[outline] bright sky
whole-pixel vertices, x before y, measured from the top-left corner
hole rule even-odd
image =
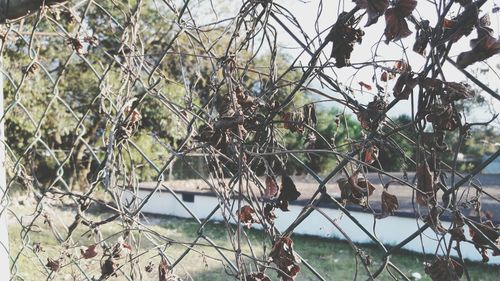
[[[356,45],[351,56],[351,64],[372,60],[372,54],[376,49],[380,59],[393,60],[406,59],[401,51],[401,43],[407,50],[407,59],[413,67],[413,71],[420,71],[425,61],[423,57],[411,50],[415,40],[414,33],[400,42],[392,42],[388,45],[385,44],[383,35],[386,21],[382,15],[377,23],[365,29],[362,45]],[[290,0],[278,0],[276,2],[287,8],[297,19],[304,31],[310,37],[314,37],[318,34],[315,27],[317,23],[318,30],[328,32],[330,27],[336,20],[340,5],[340,10],[350,11],[354,5],[351,0],[340,1],[326,1],[312,0],[308,1]],[[360,89],[358,82],[362,81],[369,84],[374,85],[372,78],[374,74],[374,67],[366,67],[358,71],[347,67],[340,69],[334,68],[335,73],[331,72],[326,72],[347,85],[351,85],[355,89]],[[476,73],[480,70],[486,70],[491,67],[492,69],[482,75],[482,81],[498,92],[500,87],[500,74],[494,72],[500,71],[500,54],[489,59],[484,63],[477,63],[467,68],[469,72]],[[306,66],[310,58],[307,54],[302,54],[302,48],[289,36],[283,32],[279,32],[278,42],[281,48],[293,57],[301,56],[300,62]],[[491,108],[478,108],[472,111],[468,121],[484,121],[492,117],[488,110],[500,111],[500,101],[494,99],[486,93],[481,93],[490,104]],[[419,0],[417,7],[413,14],[417,19],[421,17],[431,21],[431,26],[435,25],[437,14],[434,6],[425,0]],[[489,11],[493,29],[498,37],[500,22],[500,12],[492,15],[491,11],[497,1],[500,6],[500,0],[490,0],[483,6],[481,15]],[[454,59],[459,53],[469,50],[469,40],[476,37],[475,30],[472,34],[456,43],[450,51],[450,57]],[[443,69],[448,81],[467,81],[466,77],[452,65],[446,63]],[[389,112],[389,116],[397,116],[403,114],[410,114],[410,101],[402,101]],[[370,93],[364,92],[355,93],[356,97],[364,103],[371,101],[375,93]],[[393,100],[392,91],[395,80],[391,80],[385,87],[389,100]],[[327,56],[332,48],[330,44],[325,51]],[[322,7],[322,12],[316,24],[318,12]],[[452,8],[451,15],[456,15],[458,11]],[[375,70],[376,75],[380,78],[381,70]],[[361,22],[362,27],[366,22],[366,15]],[[415,31],[411,23],[409,23],[410,30]],[[394,63],[388,63],[387,67],[391,67]],[[319,37],[324,38],[327,34],[323,34]],[[316,87],[321,87],[317,82]],[[496,125],[500,126],[500,120]],[[458,4],[453,7],[459,8]],[[344,2],[345,7],[341,8]],[[326,62],[326,57],[322,62]],[[294,33],[300,36],[298,32]]]
[[[391,42],[388,46],[384,42],[385,17],[381,16],[376,24],[363,29],[365,34],[361,45],[355,45],[351,58],[351,63],[355,64],[372,60],[372,54],[376,52],[379,59],[388,60],[408,60],[414,71],[420,71],[425,61],[423,57],[416,53],[412,49],[415,38],[415,32],[413,24],[409,23],[409,27],[414,33],[407,38],[397,42]],[[338,12],[351,10],[354,6],[353,0],[273,0],[278,4],[289,10],[295,18],[309,38],[315,38],[313,51],[320,45],[317,38],[318,32],[322,33],[319,37],[322,41],[337,19]],[[375,83],[371,80],[373,76],[380,78],[381,71],[370,66],[355,70],[351,67],[329,69],[325,72],[346,86],[351,86],[355,91],[355,98],[366,104],[372,100],[376,92],[362,92],[358,83],[362,81],[373,86],[376,91]],[[469,66],[466,70],[479,77],[478,73],[482,71],[480,80],[498,92],[500,88],[500,55],[496,55],[486,61]],[[311,58],[302,49],[274,20],[270,19],[269,23],[276,27],[279,51],[289,54],[294,59],[299,57],[297,65],[307,65]],[[500,112],[500,101],[493,98],[488,94],[480,91],[482,96],[488,101],[488,106],[475,108],[467,117],[467,122],[490,120],[493,111]],[[418,0],[418,4],[413,14],[418,20],[424,18],[431,21],[431,26],[435,26],[438,14],[430,0]],[[241,8],[242,1],[221,0],[215,3],[218,20],[232,16]],[[487,12],[490,14],[492,26],[497,37],[500,29],[500,12],[492,13],[494,5],[500,6],[500,0],[489,0],[482,8],[481,16]],[[210,1],[199,0],[201,4],[192,6],[194,13],[204,14],[204,16],[196,16],[198,25],[215,21],[210,16],[212,9],[204,3],[210,5]],[[450,52],[450,56],[453,60],[461,52],[470,50],[469,41],[477,37],[474,30],[468,37],[461,38],[459,42],[454,44]],[[443,68],[447,81],[467,82],[466,77],[451,64],[446,63]],[[403,114],[411,114],[411,101],[402,101],[389,112],[389,116],[394,117]],[[392,92],[395,80],[391,80],[386,84],[381,84],[385,89],[386,97],[389,101],[393,99]],[[281,20],[286,23],[299,38],[304,41],[304,36],[299,29],[293,27],[285,17],[281,16]],[[322,65],[328,61],[331,48],[331,44],[326,47],[321,61]],[[449,14],[453,16],[458,14],[459,5],[455,3]],[[317,81],[313,81],[312,86],[327,92]],[[366,16],[361,21],[360,26],[365,26]],[[495,126],[500,128],[500,120],[496,119]],[[402,54],[401,45],[407,50],[406,54]],[[395,64],[391,62],[385,65],[391,67]],[[338,93],[328,93],[338,97]],[[417,90],[413,98],[417,99]],[[317,23],[316,20],[319,13],[319,19]],[[219,3],[225,3],[219,7]],[[335,61],[330,59],[331,64]]]

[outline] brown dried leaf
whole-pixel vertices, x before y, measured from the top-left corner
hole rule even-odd
[[[426,217],[425,215],[424,221],[430,224],[431,229],[433,229],[436,233],[441,234],[443,234],[447,232],[445,228],[443,227],[439,218],[440,209],[438,207],[434,206],[430,208],[429,213]]]
[[[97,244],[95,244],[88,246],[85,250],[81,249],[80,250],[81,254],[84,259],[89,259],[94,257],[98,255],[98,253],[96,250]]]
[[[253,272],[255,273],[251,273],[246,276],[246,281],[271,281],[271,279],[262,272],[256,272],[258,273]]]
[[[489,262],[488,251],[489,244],[488,239],[499,247],[500,247],[500,228],[495,226],[491,221],[487,221],[482,223],[472,222],[466,222],[469,226],[469,233],[472,238],[472,240],[475,244],[475,246],[483,257],[483,262]],[[500,255],[500,252],[496,251],[493,251],[493,256]],[[473,227],[471,227],[472,224],[483,234],[476,232]]]
[[[382,210],[382,214],[379,216],[376,217],[380,219],[390,216],[388,215],[393,215],[395,210],[399,209],[399,205],[397,197],[395,195],[391,194],[385,190],[382,193],[381,198]]]
[[[427,20],[422,20],[417,28],[416,38],[415,42],[413,46],[413,51],[423,56],[425,56],[426,52],[426,48],[430,40],[431,34],[431,29],[429,25],[429,21]]]
[[[254,210],[251,206],[247,205],[246,205],[242,207],[241,208],[238,213],[239,218],[241,222],[246,224],[249,226],[253,223],[254,223],[258,222],[258,218],[255,211]]]
[[[116,263],[113,261],[112,257],[109,257],[109,258],[105,260],[103,264],[101,264],[101,272],[102,276],[101,279],[112,275],[115,276],[116,276],[115,270],[116,272],[117,267]]]
[[[453,131],[458,128],[461,124],[460,116],[456,109],[452,103],[446,104],[433,104],[430,110],[430,114],[426,117],[429,122],[433,123],[434,128],[439,131]]]
[[[417,182],[417,186],[416,199],[417,203],[423,206],[428,206],[429,204],[433,205],[435,202],[435,193],[434,180],[428,164],[425,159],[422,164],[418,167],[416,172]]]
[[[337,21],[334,25],[327,38],[327,40],[332,42],[334,44],[332,46],[331,57],[335,59],[335,66],[340,68],[345,66],[350,65],[350,57],[352,52],[354,48],[354,43],[361,43],[364,32],[360,29],[353,28],[356,22],[354,18],[352,17],[346,21],[344,18],[348,13],[343,11],[339,16]]]
[[[377,160],[379,155],[379,151],[378,147],[372,144],[372,145],[367,148],[364,152],[364,154],[363,161],[367,164],[371,164]]]
[[[471,44],[472,50],[459,54],[456,61],[457,67],[462,68],[462,69],[477,62],[485,60],[495,55],[500,53],[500,41],[488,33],[478,34],[478,38],[471,40]]]
[[[54,260],[50,258],[47,258],[47,262],[46,267],[50,269],[51,271],[56,272],[60,270],[61,265],[59,260]]]
[[[396,10],[399,16],[403,18],[409,16],[417,6],[417,1],[415,0],[397,0],[395,3],[394,9]]]
[[[282,187],[280,195],[279,194],[279,199],[287,201],[293,201],[298,199],[301,194],[297,189],[296,186],[291,178],[287,175],[282,175]]]
[[[408,25],[404,17],[401,16],[395,8],[389,8],[385,13],[386,27],[384,33],[386,39],[385,41],[387,45],[391,41],[396,41],[407,37],[413,33],[408,29]]]
[[[275,242],[271,251],[269,255],[269,259],[276,264],[278,268],[286,274],[285,276],[282,272],[278,272],[278,276],[281,277],[283,281],[293,281],[300,270],[299,263],[301,262],[300,259],[293,249],[293,241],[289,238],[285,236],[279,239]]]
[[[395,98],[403,100],[407,100],[412,93],[414,88],[418,84],[417,79],[414,78],[412,73],[407,72],[403,72],[400,76],[396,82],[394,87],[393,90],[393,94]]]
[[[348,179],[342,178],[337,181],[339,188],[341,192],[341,199],[348,203],[357,204],[363,206],[366,204],[365,198],[373,194],[375,188],[370,182],[363,178],[358,178],[359,171],[354,172]]]
[[[161,260],[158,266],[159,277],[159,281],[168,281],[171,274],[171,268],[169,263],[166,259],[165,257],[161,256]]]
[[[276,196],[279,190],[279,189],[278,185],[274,177],[268,176],[266,176],[266,180],[265,181],[266,187],[264,196],[268,198],[272,198]]]
[[[368,90],[372,90],[372,86],[366,83],[361,81],[360,83],[359,81],[359,85],[362,87],[360,88],[366,88]]]
[[[452,259],[446,259],[441,257],[437,257],[431,264],[426,264],[425,271],[430,277],[434,281],[459,281],[463,274],[463,267],[456,261]]]
[[[368,19],[366,24],[365,27],[367,27],[377,22],[379,17],[382,16],[389,6],[389,1],[387,0],[356,0],[354,1],[360,9],[366,9],[367,11]]]
[[[391,80],[395,78],[395,75],[392,73],[385,71],[381,74],[380,80],[381,78],[381,81],[386,82],[389,80]]]

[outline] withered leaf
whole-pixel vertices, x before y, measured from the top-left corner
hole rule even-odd
[[[438,207],[434,206],[430,208],[429,213],[429,214],[425,216],[424,221],[427,222],[434,231],[439,234],[443,234],[446,233],[446,229],[443,227],[439,218],[440,209]]]
[[[389,6],[389,1],[387,0],[355,0],[354,2],[356,3],[359,8],[368,10],[367,11],[368,19],[366,24],[365,27],[367,27],[377,22],[379,17],[382,16]]]
[[[495,55],[500,53],[500,41],[487,32],[478,32],[478,38],[471,40],[471,44],[472,50],[465,52],[459,54],[456,61],[457,67],[462,69],[477,62],[485,60]]]
[[[81,249],[80,250],[81,254],[84,259],[89,259],[94,257],[98,255],[98,253],[96,250],[97,244],[95,244],[88,246],[85,250]]]
[[[161,260],[158,266],[159,277],[159,281],[168,281],[171,274],[171,268],[169,263],[166,259],[165,257],[161,256]]]
[[[272,224],[276,218],[276,216],[274,212],[274,208],[272,204],[267,203],[264,208],[264,216],[267,221]]]
[[[438,257],[430,264],[426,264],[425,271],[430,277],[434,281],[458,281],[462,277],[463,273],[463,267],[456,261],[452,259],[440,257]]]
[[[479,12],[479,8],[483,5],[486,0],[480,0],[475,2],[471,5],[467,5],[467,6],[461,14],[454,18],[450,20],[443,22],[444,27],[443,36],[437,45],[443,44],[448,41],[456,42],[463,36],[468,36],[472,31],[474,27],[478,20]]]
[[[413,46],[413,51],[423,56],[425,56],[426,52],[426,48],[430,40],[431,34],[431,29],[429,25],[430,24],[428,20],[422,20],[418,26],[417,24],[417,29],[416,38],[415,42]]]
[[[256,272],[252,273],[251,273],[246,276],[246,281],[271,281],[271,279],[262,272]]]
[[[386,26],[384,33],[386,37],[386,43],[387,43],[405,38],[412,34],[408,27],[405,17],[409,16],[413,11],[417,5],[417,0],[398,0],[393,8],[390,8],[385,12]]]
[[[284,128],[289,130],[292,132],[304,133],[304,127],[303,123],[304,121],[304,117],[303,112],[286,112],[282,114],[282,116],[284,124]]]
[[[264,196],[270,198],[272,198],[276,196],[279,190],[279,189],[278,185],[274,177],[268,176],[266,176],[266,180],[265,181],[266,187]]]
[[[466,239],[464,230],[463,225],[464,227],[465,223],[460,212],[459,211],[455,211],[453,217],[453,226],[449,231],[450,236],[451,234],[451,239],[457,241],[465,241]]]
[[[393,215],[395,210],[397,210],[399,207],[398,199],[395,195],[391,194],[385,190],[383,190],[381,197],[382,215],[376,217],[380,219],[390,216],[388,215]]]
[[[378,147],[372,144],[364,151],[364,155],[363,160],[366,164],[371,164],[377,160],[378,159],[379,151]]]
[[[315,127],[316,127],[317,122],[316,111],[314,103],[308,103],[310,104],[306,104],[303,108],[304,123],[314,128]]]
[[[254,223],[258,222],[258,218],[255,211],[254,210],[251,206],[247,205],[246,205],[242,207],[241,208],[238,213],[239,218],[241,222],[249,225],[249,226],[253,223]]]
[[[416,202],[423,206],[427,206],[435,203],[435,191],[433,174],[431,173],[430,168],[426,160],[424,159],[423,163],[419,165],[416,172],[417,182]]]
[[[297,189],[296,186],[290,176],[284,174],[283,176],[282,174],[282,188],[280,194],[278,198],[282,200],[289,201],[293,201],[298,199],[301,194]]]
[[[489,244],[488,239],[499,247],[500,247],[500,228],[495,226],[491,221],[486,221],[482,223],[474,222],[467,222],[469,229],[469,233],[472,238],[472,240],[475,244],[475,246],[483,257],[483,262],[489,262],[488,251]],[[494,256],[500,255],[500,252],[492,251]],[[475,231],[473,226],[477,228],[481,233]]]
[[[61,265],[59,260],[54,260],[50,258],[47,258],[47,262],[46,267],[50,269],[51,271],[56,272],[60,270]]]
[[[337,181],[339,188],[341,192],[341,199],[347,202],[364,206],[366,203],[365,197],[366,198],[374,193],[375,188],[370,182],[363,178],[358,178],[359,171],[354,172],[348,179],[342,178]]]
[[[384,82],[388,82],[386,81],[391,80],[395,78],[395,75],[392,73],[385,71],[381,74],[380,80]]]
[[[361,127],[366,130],[376,130],[381,122],[382,118],[381,116],[385,109],[387,105],[385,101],[381,98],[375,97],[374,100],[369,103],[368,104],[366,109],[360,109],[360,111],[356,113],[357,117],[361,124]]]
[[[401,74],[397,80],[393,89],[393,93],[394,97],[398,99],[407,100],[409,97],[413,92],[413,90],[418,83],[417,79],[412,76],[414,75],[408,72],[405,72]]]
[[[355,19],[352,17],[346,20],[345,17],[349,14],[346,12],[342,12],[339,16],[337,21],[332,28],[332,29],[327,37],[327,41],[333,42],[332,48],[331,57],[335,59],[335,66],[340,68],[345,66],[350,65],[350,58],[351,54],[354,49],[354,43],[361,43],[364,32],[360,29],[353,28],[356,23]]]
[[[116,276],[115,270],[116,272],[117,267],[116,263],[113,261],[112,257],[110,257],[104,261],[105,262],[101,264],[101,271],[102,277],[106,277],[111,276],[111,275]]]
[[[290,238],[285,236],[279,239],[275,242],[271,251],[269,255],[270,260],[277,265],[277,266],[282,272],[278,272],[278,276],[282,278],[283,281],[293,281],[300,270],[299,263],[301,262],[300,259],[293,249],[293,242]],[[286,275],[282,273],[283,271]]]
[[[359,85],[362,87],[360,88],[364,88],[368,90],[372,90],[372,86],[366,83],[361,81],[360,83],[359,81]]]
[[[426,117],[429,122],[433,123],[434,128],[440,131],[442,130],[447,131],[453,131],[458,128],[461,124],[460,116],[455,107],[451,102],[447,104],[433,104],[430,109],[430,114]]]
[[[465,83],[450,82],[446,82],[444,86],[444,90],[445,92],[443,95],[443,100],[448,103],[451,102],[460,100],[465,99],[473,98],[475,96],[475,92],[469,84]]]

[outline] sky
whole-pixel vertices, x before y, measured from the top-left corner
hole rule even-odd
[[[364,28],[365,32],[362,44],[355,46],[350,61],[354,64],[372,60],[372,54],[376,49],[380,59],[389,60],[407,59],[412,66],[414,71],[420,71],[425,61],[422,56],[412,51],[412,47],[415,40],[415,31],[412,24],[408,24],[413,34],[399,42],[392,42],[386,45],[383,36],[385,23],[383,15],[377,23],[369,27]],[[277,2],[287,8],[297,19],[306,34],[312,37],[317,36],[316,26],[319,31],[328,31],[337,18],[337,12],[342,10],[349,11],[354,5],[351,0],[341,1],[326,1],[313,0],[309,1],[289,0],[282,0]],[[467,68],[469,72],[477,74],[482,70],[481,81],[488,84],[497,92],[500,87],[500,75],[494,71],[500,71],[500,54],[489,59],[484,63],[477,63]],[[364,82],[373,85],[372,78],[374,74],[373,67],[367,67],[358,71],[347,67],[340,69],[334,69],[335,73],[326,71],[329,75],[337,76],[339,81],[344,81],[345,84],[350,85],[355,89],[360,90],[359,82]],[[473,109],[467,117],[469,122],[489,120],[492,115],[489,111],[500,111],[500,102],[486,93],[481,93],[489,106]],[[277,33],[281,35],[278,39],[279,47],[293,57],[300,56],[300,62],[306,66],[310,59],[308,55],[302,53],[302,48],[289,36],[282,32]],[[419,0],[417,7],[413,14],[417,19],[424,18],[431,21],[431,27],[437,20],[437,14],[435,8],[429,1]],[[497,38],[500,24],[500,13],[490,13],[495,5],[500,5],[500,1],[489,0],[483,7],[480,16],[489,11],[493,29]],[[470,36],[464,37],[453,46],[450,52],[450,56],[453,60],[459,53],[470,50],[469,41],[477,36],[475,30]],[[447,81],[467,82],[467,78],[451,64],[446,63],[443,68]],[[411,101],[402,101],[389,112],[389,116],[396,116],[410,113]],[[355,98],[359,99],[365,104],[372,100],[376,93],[364,90],[354,94]],[[395,80],[383,85],[389,100],[393,100],[392,91]],[[408,49],[405,56],[401,51],[401,45]],[[315,21],[321,7],[322,9],[318,22]],[[325,50],[327,56],[331,49],[331,44]],[[451,15],[457,15],[457,10],[452,8]],[[381,71],[376,69],[375,74],[380,78]],[[361,21],[361,27],[366,23],[366,16]],[[500,128],[500,121],[496,121],[496,127]],[[394,64],[390,62],[386,65],[390,67]],[[325,38],[326,34],[322,34],[321,38]],[[321,88],[318,82],[315,86]],[[454,7],[458,7],[457,3]]]
[[[414,32],[409,37],[397,42],[391,42],[386,46],[384,37],[385,21],[384,16],[380,17],[377,23],[365,28],[366,15],[359,25],[365,32],[362,44],[355,46],[350,61],[354,65],[372,60],[373,53],[377,53],[378,59],[391,61],[384,65],[390,67],[394,66],[394,61],[403,59],[409,62],[415,72],[420,72],[426,59],[412,50],[415,39],[415,28],[409,23],[410,30]],[[319,40],[323,40],[337,19],[339,12],[351,10],[355,4],[350,0],[274,0],[275,3],[287,9],[295,18],[308,38],[315,38],[313,51],[319,46]],[[325,74],[335,78],[345,86],[349,86],[354,90],[353,97],[364,104],[370,102],[377,93],[372,78],[375,74],[379,79],[382,71],[369,66],[361,69],[354,69],[350,67],[325,69]],[[478,77],[483,82],[498,92],[500,88],[500,54],[485,61],[469,66],[466,70]],[[299,58],[295,66],[308,65],[310,57],[291,36],[286,33],[276,22],[270,19],[269,23],[275,27],[277,31],[278,50],[289,55],[293,59]],[[490,120],[494,112],[500,112],[500,102],[486,93],[479,91],[486,101],[486,106],[474,107],[466,116],[466,122],[476,122]],[[418,20],[423,19],[430,20],[431,26],[435,26],[438,16],[436,9],[429,0],[418,0],[418,4],[413,14]],[[235,12],[241,7],[243,1],[215,0],[214,7],[223,2],[221,8],[217,7],[217,20],[222,19],[226,16],[234,16]],[[492,13],[493,7],[500,6],[500,0],[489,0],[482,8],[481,16],[487,12],[490,14],[491,26],[494,30],[496,38],[500,29],[500,12]],[[453,59],[462,52],[470,50],[469,41],[477,37],[474,30],[468,37],[461,38],[452,48],[449,55]],[[445,63],[443,68],[447,81],[468,82],[466,77],[451,64]],[[395,117],[404,114],[411,114],[411,100],[400,102],[388,112],[388,116]],[[389,101],[393,100],[392,91],[396,79],[383,84],[385,97]],[[320,63],[335,62],[329,56],[331,49],[331,43],[326,47]],[[302,41],[304,37],[299,29],[293,27],[284,16],[279,16]],[[312,81],[310,85],[334,96],[340,95],[322,87],[319,81]],[[207,14],[207,5],[193,6],[193,13]],[[197,25],[212,22],[213,17],[197,17]],[[374,90],[368,91],[359,87],[359,81],[372,85]],[[454,4],[449,15],[454,16],[460,12],[458,4]],[[500,129],[500,121],[498,118],[493,124],[496,128]],[[210,0],[200,0],[200,3],[210,4]],[[416,105],[417,91],[415,91],[414,100]],[[331,102],[326,105],[340,106]],[[401,52],[402,45],[407,51]]]

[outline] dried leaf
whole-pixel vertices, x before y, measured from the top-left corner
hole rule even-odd
[[[445,228],[443,227],[439,218],[440,209],[438,207],[434,206],[430,208],[429,213],[426,217],[425,215],[424,221],[430,224],[431,229],[433,229],[436,233],[441,234],[443,234],[447,232]]]
[[[301,262],[300,259],[293,249],[293,242],[290,238],[286,237],[282,237],[275,242],[271,251],[269,255],[269,259],[276,264],[278,268],[286,274],[285,276],[282,272],[278,272],[278,276],[282,278],[283,281],[293,281],[300,270],[299,263]]]
[[[413,51],[423,56],[425,56],[426,52],[426,48],[430,40],[431,36],[431,29],[429,25],[429,21],[427,20],[422,20],[417,28],[416,38],[415,42],[413,46]]]
[[[286,201],[293,201],[298,199],[301,194],[297,189],[296,186],[291,178],[287,175],[283,175],[282,178],[282,187],[281,192],[278,198]]]
[[[386,37],[386,43],[389,43],[391,41],[396,41],[407,37],[412,34],[408,27],[405,17],[409,16],[413,11],[417,5],[417,0],[398,0],[393,8],[390,8],[385,12],[386,26],[384,33]]]
[[[453,131],[458,128],[461,124],[460,116],[452,103],[447,104],[433,104],[430,110],[430,114],[426,117],[429,122],[433,123],[434,128],[439,131]]]
[[[441,45],[448,41],[456,42],[463,36],[468,36],[472,31],[474,27],[478,20],[479,12],[479,8],[484,4],[485,0],[480,0],[475,2],[471,5],[468,5],[461,14],[456,17],[449,20],[443,22],[444,29],[442,38],[437,45]],[[450,28],[446,28],[447,25]]]
[[[434,180],[428,164],[425,159],[422,164],[418,167],[416,172],[417,182],[417,186],[416,199],[417,203],[423,206],[428,206],[429,204],[433,205],[436,201],[435,197],[435,193]]]
[[[365,199],[366,198],[374,193],[375,187],[370,182],[363,178],[358,178],[359,171],[356,171],[347,179],[344,178],[337,181],[339,188],[341,192],[341,199],[348,203],[357,204],[363,206],[367,203]]]
[[[350,57],[352,52],[354,48],[354,43],[361,43],[364,32],[360,29],[353,28],[356,23],[355,19],[352,17],[346,21],[344,17],[349,14],[346,12],[342,12],[339,16],[337,21],[334,25],[327,38],[327,40],[333,42],[331,57],[335,59],[335,66],[340,68],[345,66],[350,65]]]
[[[111,276],[111,275],[116,276],[115,270],[116,272],[117,267],[116,263],[113,261],[112,257],[109,257],[109,258],[105,260],[103,264],[101,264],[101,275],[102,273],[101,279]]]
[[[360,88],[366,88],[368,90],[372,90],[372,86],[366,83],[361,81],[360,83],[359,81],[359,85],[362,87]]]
[[[489,240],[497,245],[497,247],[500,247],[500,228],[495,226],[491,221],[487,221],[482,223],[472,222],[466,222],[469,226],[469,233],[472,238],[472,240],[475,244],[476,248],[483,257],[483,262],[488,262],[489,260],[488,254],[488,250],[490,246],[488,240]],[[494,256],[500,255],[500,252],[492,251]],[[475,226],[481,233],[475,231],[471,225]]]
[[[274,212],[274,208],[271,204],[267,203],[264,208],[264,216],[267,222],[271,223],[272,224],[276,218],[276,216]]]
[[[314,128],[315,126],[316,128],[317,121],[316,112],[315,108],[314,103],[308,103],[310,104],[306,104],[303,108],[304,123]]]
[[[382,214],[379,216],[376,217],[380,219],[390,216],[388,215],[393,215],[395,210],[399,209],[399,205],[397,197],[395,195],[391,194],[385,190],[382,193],[381,198],[382,210]]]
[[[50,270],[54,272],[58,272],[61,266],[60,261],[58,260],[54,260],[50,258],[47,258],[47,262],[46,267],[50,269]]]
[[[378,147],[372,144],[364,151],[364,155],[363,160],[366,164],[371,164],[377,160],[378,159],[379,151]]]
[[[463,267],[459,263],[452,259],[447,258],[438,257],[430,264],[426,264],[425,271],[430,277],[434,281],[458,281],[462,277],[463,273]]]
[[[246,224],[249,226],[253,223],[254,223],[258,222],[258,218],[255,211],[254,210],[251,206],[247,205],[246,205],[242,207],[241,208],[238,213],[239,218],[241,222]]]
[[[264,196],[268,198],[272,198],[276,196],[279,190],[279,188],[274,177],[268,176],[266,176],[266,180],[265,181],[266,187]]]
[[[84,259],[89,259],[94,257],[98,255],[98,253],[96,250],[97,244],[95,244],[88,246],[85,250],[81,249],[80,250],[81,254]]]
[[[387,103],[382,99],[375,96],[375,99],[366,106],[368,107],[364,110],[361,110],[357,113],[357,117],[361,124],[361,127],[366,130],[376,130],[381,122],[382,118],[382,113],[384,113]]]
[[[159,281],[168,281],[171,274],[171,268],[169,263],[166,259],[165,257],[161,256],[161,260],[158,266],[159,277]]]
[[[367,11],[368,19],[366,24],[365,27],[367,27],[377,22],[379,17],[382,16],[389,6],[389,1],[387,0],[356,0],[354,1],[360,9],[366,9]]]
[[[459,54],[456,61],[457,67],[462,68],[462,69],[477,62],[485,60],[495,55],[500,53],[500,41],[488,33],[479,34],[481,32],[478,32],[478,37],[479,38],[471,40],[471,44],[472,50]]]
[[[380,80],[381,78],[381,81],[386,82],[389,80],[391,80],[395,78],[395,75],[392,73],[385,71],[381,74]]]
[[[417,84],[417,79],[412,76],[414,75],[408,72],[403,72],[400,76],[396,82],[396,83],[393,89],[393,94],[395,98],[403,100],[407,100],[412,93],[414,88]]]
[[[258,272],[256,273],[251,273],[246,276],[246,281],[271,281],[271,279],[262,272]]]

